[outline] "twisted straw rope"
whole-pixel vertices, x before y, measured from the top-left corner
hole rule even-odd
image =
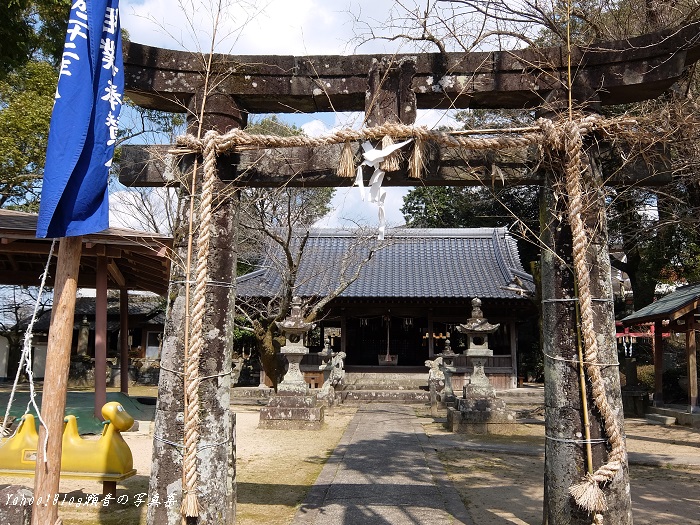
[[[221,154],[239,148],[267,148],[314,147],[363,140],[381,140],[386,136],[398,138],[411,138],[436,142],[445,146],[479,150],[523,147],[542,142],[543,138],[538,128],[534,127],[532,132],[516,137],[508,136],[481,138],[454,135],[421,127],[390,123],[360,130],[342,129],[321,137],[311,137],[299,135],[285,137],[272,135],[261,135],[249,134],[237,128],[215,138],[217,153]],[[203,152],[208,139],[200,140],[191,135],[177,137],[176,144],[190,151]]]
[[[592,298],[590,287],[590,269],[585,257],[588,241],[582,216],[583,206],[581,175],[583,165],[582,154],[583,143],[580,127],[574,122],[567,122],[564,127],[564,140],[566,160],[566,185],[568,196],[568,214],[573,236],[574,271],[578,286],[584,344],[585,369],[591,381],[594,401],[603,418],[604,428],[612,449],[609,454],[607,463],[585,478],[582,482],[570,488],[570,492],[580,506],[588,511],[597,513],[607,509],[604,495],[600,489],[600,485],[613,479],[622,466],[625,456],[625,444],[616,418],[606,396],[604,381],[598,363],[598,349],[593,317]]]
[[[562,149],[563,139],[563,130],[547,119],[539,119],[534,126],[527,128],[518,136],[509,135],[513,130],[490,130],[490,134],[501,132],[499,137],[474,137],[433,130],[422,127],[392,123],[356,130],[345,128],[321,137],[310,137],[302,135],[286,136],[248,134],[245,130],[233,129],[223,135],[217,134],[199,139],[192,135],[177,136],[175,153],[203,153],[209,141],[214,141],[217,155],[235,150],[272,148],[307,147],[311,148],[354,141],[381,140],[386,136],[397,138],[412,138],[417,141],[427,141],[449,147],[479,150],[518,148],[539,144],[550,144],[557,149]],[[575,121],[581,133],[586,134],[595,129],[604,130],[637,123],[633,120],[622,118],[605,120],[597,116],[589,116]]]
[[[184,479],[182,511],[185,516],[194,517],[199,516],[199,508],[197,498],[197,449],[199,441],[199,385],[200,381],[199,372],[200,357],[204,345],[203,332],[203,323],[206,301],[206,288],[208,280],[208,260],[211,231],[212,206],[214,183],[217,171],[216,166],[215,131],[209,131],[205,136],[204,164],[203,169],[204,175],[199,213],[200,222],[197,243],[197,261],[193,302],[190,354],[187,361],[185,371],[185,390],[186,400],[184,422],[184,454],[183,463]]]

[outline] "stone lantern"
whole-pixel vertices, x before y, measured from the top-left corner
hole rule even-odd
[[[277,393],[271,396],[266,406],[260,409],[259,428],[276,429],[295,429],[318,430],[322,428],[324,417],[324,408],[318,404],[316,394],[309,394],[309,389],[300,368],[300,363],[309,350],[303,343],[303,336],[315,325],[304,321],[300,297],[293,297],[290,315],[282,321],[275,323],[286,338],[286,343],[280,350],[281,354],[285,356],[289,364],[288,369],[283,379],[278,386]]]
[[[472,359],[474,370],[471,376],[470,384],[466,387],[465,396],[472,395],[478,397],[495,397],[495,391],[484,371],[484,367],[489,357],[493,357],[493,351],[488,346],[488,335],[494,332],[499,328],[500,324],[490,324],[483,316],[480,299],[475,297],[472,301],[472,313],[467,322],[458,326],[457,330],[468,337],[468,348],[464,355]]]
[[[301,303],[301,299],[295,296],[292,300],[291,314],[284,320],[276,323],[281,332],[283,333],[286,339],[286,344],[281,348],[280,353],[285,356],[289,364],[288,369],[282,381],[278,386],[278,392],[288,392],[300,395],[306,395],[308,392],[308,386],[300,369],[300,363],[305,355],[309,353],[309,349],[303,345],[303,336],[314,327],[314,323],[308,323],[304,321]]]
[[[452,385],[452,375],[456,372],[456,368],[453,365],[454,360],[458,354],[454,353],[451,348],[451,344],[449,339],[445,339],[445,350],[440,354],[435,354],[439,357],[442,357],[442,364],[439,366],[444,375],[444,383],[443,402],[447,404],[455,402],[456,397]]]
[[[464,355],[471,358],[474,364],[474,370],[471,376],[470,384],[464,388],[464,397],[458,400],[456,408],[448,408],[446,427],[454,431],[472,434],[486,434],[490,433],[507,434],[513,433],[516,421],[516,414],[508,409],[504,401],[496,397],[496,392],[484,372],[484,366],[488,358],[493,356],[493,352],[488,346],[488,335],[496,331],[500,325],[490,324],[483,316],[480,299],[476,298],[472,300],[472,314],[466,323],[459,325],[456,329],[467,336],[469,346]]]

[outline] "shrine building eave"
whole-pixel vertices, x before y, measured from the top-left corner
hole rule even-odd
[[[533,108],[541,105],[552,91],[566,85],[567,55],[564,46],[538,49],[467,53],[386,55],[314,56],[215,55],[213,71],[220,92],[231,95],[242,110],[252,113],[274,113],[348,111],[364,111],[368,72],[373,62],[385,59],[398,63],[407,59],[415,63],[415,72],[411,84],[419,108],[443,109],[484,108]],[[700,58],[700,21],[679,28],[652,33],[624,40],[605,42],[574,48],[571,62],[576,65],[573,89],[577,101],[598,100],[604,105],[629,103],[657,97],[683,76],[687,68]],[[124,45],[125,91],[136,104],[147,108],[183,113],[191,97],[201,89],[203,81],[201,56],[196,53],[164,49],[131,42]]]

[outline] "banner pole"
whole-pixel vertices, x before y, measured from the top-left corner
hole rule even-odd
[[[45,374],[41,410],[41,416],[47,428],[40,426],[36,460],[32,525],[54,525],[58,517],[57,504],[59,489],[63,428],[74,321],[75,303],[82,245],[82,236],[61,238],[58,255],[51,320],[48,339]],[[45,451],[44,446],[48,427],[48,437]]]

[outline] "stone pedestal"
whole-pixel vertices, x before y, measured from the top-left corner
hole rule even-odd
[[[497,434],[512,435],[518,433],[515,412],[508,410],[505,401],[499,399],[495,397],[465,398],[459,399],[456,408],[448,408],[446,427],[453,432],[469,434]]]
[[[260,413],[259,428],[268,429],[297,430],[321,430],[324,419],[324,407],[319,405],[316,395],[299,395],[288,392],[279,392],[271,397],[267,406],[261,408]]]
[[[488,358],[494,353],[490,350],[469,350],[466,355],[472,358],[474,369],[471,375],[469,384],[465,387],[464,396],[468,398],[495,398],[496,394],[494,389],[484,371],[484,367]]]
[[[644,386],[635,386],[627,387],[621,387],[621,392],[624,416],[627,417],[644,417],[649,408],[649,392]]]

